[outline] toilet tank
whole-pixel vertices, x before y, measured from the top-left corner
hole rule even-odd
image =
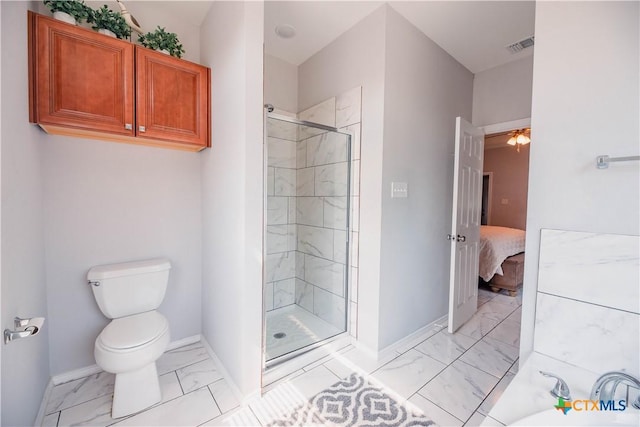
[[[162,302],[165,294],[171,264],[168,259],[159,258],[148,260],[96,266],[89,270],[87,277],[99,307],[103,314],[107,317],[113,319],[157,309]]]

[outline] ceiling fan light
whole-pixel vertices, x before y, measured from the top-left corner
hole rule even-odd
[[[529,143],[530,141],[531,140],[522,133],[521,133],[517,135],[516,139],[516,143],[523,145]]]
[[[512,136],[507,142],[508,145],[515,146],[517,142],[516,141],[516,137],[514,136]]]

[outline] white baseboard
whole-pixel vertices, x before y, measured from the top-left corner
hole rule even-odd
[[[376,351],[365,345],[356,339],[354,338],[352,342],[352,345],[359,351],[363,353],[368,357],[374,360],[379,360],[379,352]]]
[[[101,368],[95,364],[89,366],[70,371],[55,375],[51,377],[51,381],[54,386],[82,378],[102,372]]]
[[[89,366],[55,375],[50,379],[54,386],[82,378],[102,372],[101,368],[95,364]],[[193,335],[185,338],[170,342],[167,347],[167,351],[184,346],[199,342],[201,339],[201,335]]]
[[[378,351],[376,351],[362,344],[358,341],[354,341],[354,346],[375,360],[381,360],[393,354],[396,350],[405,346],[418,339],[429,331],[434,327],[440,327],[447,324],[447,315],[445,315],[424,326],[405,337]]]
[[[169,343],[166,351],[168,351],[181,347],[196,343],[200,341],[201,341],[202,336],[199,334],[188,337],[179,340],[173,341]]]
[[[231,390],[239,402],[243,404],[251,398],[255,397],[256,393],[259,395],[259,389],[255,392],[251,393],[247,396],[243,395],[224,366],[207,341],[204,336],[200,335],[199,340],[203,345],[209,355],[214,362],[216,367],[223,377],[229,386]]]
[[[36,418],[34,422],[34,426],[41,426],[43,422],[46,410],[46,406],[54,386],[53,379],[52,381],[51,377],[45,389],[41,403]]]

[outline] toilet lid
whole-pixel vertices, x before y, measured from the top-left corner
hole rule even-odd
[[[105,328],[100,335],[99,338],[104,346],[112,348],[123,349],[131,348],[143,345],[152,341],[163,334],[168,330],[168,323],[165,317],[156,311],[147,312],[121,318],[113,319]]]

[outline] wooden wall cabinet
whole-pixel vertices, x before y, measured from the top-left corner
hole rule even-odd
[[[210,147],[210,68],[176,58],[121,40],[102,35],[87,29],[67,24],[29,11],[29,41],[30,121],[37,124],[49,133],[197,151]]]

